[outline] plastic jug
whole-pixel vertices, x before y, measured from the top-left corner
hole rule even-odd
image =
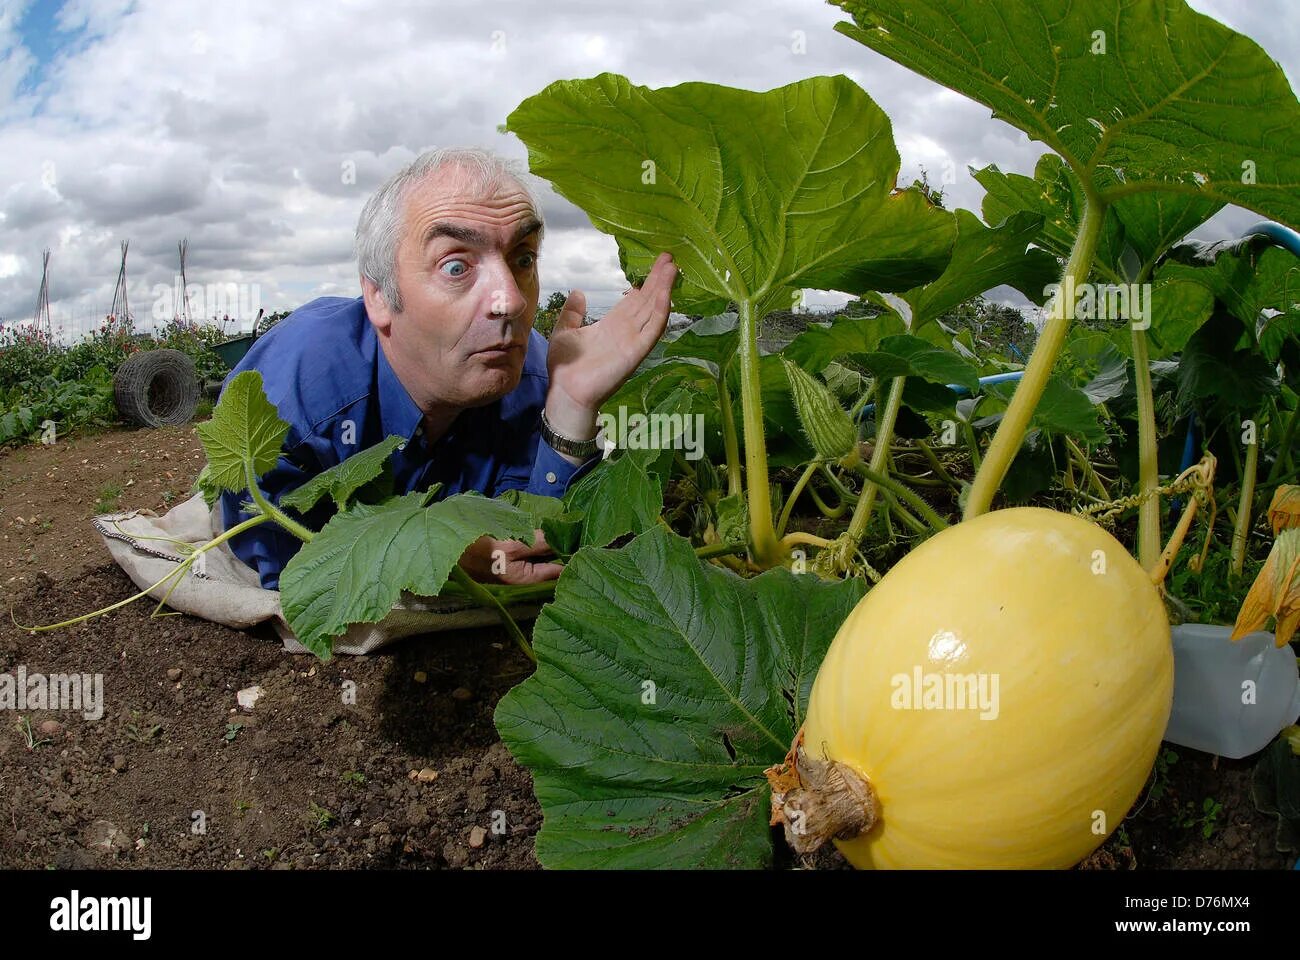
[[[1263,749],[1280,731],[1300,718],[1300,679],[1295,652],[1290,645],[1276,648],[1273,633],[1255,632],[1234,643],[1228,640],[1233,627],[1191,623],[1171,627],[1175,667],[1173,707],[1164,740],[1235,760]]]

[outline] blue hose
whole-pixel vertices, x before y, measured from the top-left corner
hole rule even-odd
[[[1265,221],[1256,224],[1242,233],[1242,237],[1254,235],[1261,235],[1271,240],[1273,244],[1289,251],[1295,256],[1300,257],[1300,234],[1293,230],[1278,223]]]
[[[980,387],[991,384],[1020,380],[1023,375],[1024,371],[1013,371],[979,378]],[[967,395],[971,392],[968,387],[958,384],[946,384],[947,388],[959,396]],[[863,407],[858,417],[859,421],[865,419],[868,413],[874,412],[875,404],[869,403]]]

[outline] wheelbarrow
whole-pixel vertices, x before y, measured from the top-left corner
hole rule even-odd
[[[121,364],[114,376],[114,398],[118,411],[126,422],[152,428],[187,423],[192,421],[200,396],[205,394],[214,399],[219,395],[223,380],[201,382],[192,358],[183,352],[171,348],[139,351]],[[258,329],[264,311],[259,309],[252,332],[224,340],[210,347],[227,369],[232,369],[242,360],[258,337]]]

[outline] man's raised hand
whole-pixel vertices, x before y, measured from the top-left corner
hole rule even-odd
[[[660,253],[642,287],[633,289],[597,323],[582,326],[587,300],[581,290],[572,291],[559,315],[549,341],[548,368],[550,383],[546,406],[546,417],[557,432],[575,439],[588,439],[595,434],[595,418],[601,404],[617,391],[649,353],[666,328],[671,299],[671,289],[678,270],[670,254]]]

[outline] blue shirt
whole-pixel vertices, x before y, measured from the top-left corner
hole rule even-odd
[[[538,331],[532,332],[519,385],[503,398],[485,406],[464,409],[430,451],[424,439],[423,414],[402,385],[385,356],[361,299],[324,297],[300,307],[258,339],[227,379],[245,370],[260,370],[267,397],[290,427],[277,465],[259,480],[259,487],[272,503],[318,473],[394,434],[407,441],[390,459],[396,495],[429,488],[435,481],[443,484],[439,497],[473,489],[491,497],[508,488],[561,497],[571,482],[599,461],[597,456],[576,468],[540,438],[540,418],[547,390],[547,341]],[[281,570],[303,543],[274,523],[266,523],[228,540],[234,554],[258,572],[264,588],[277,589]],[[252,515],[239,510],[250,498],[247,491],[223,494],[220,502],[225,529]],[[308,527],[318,530],[335,511],[329,497],[302,518]]]

